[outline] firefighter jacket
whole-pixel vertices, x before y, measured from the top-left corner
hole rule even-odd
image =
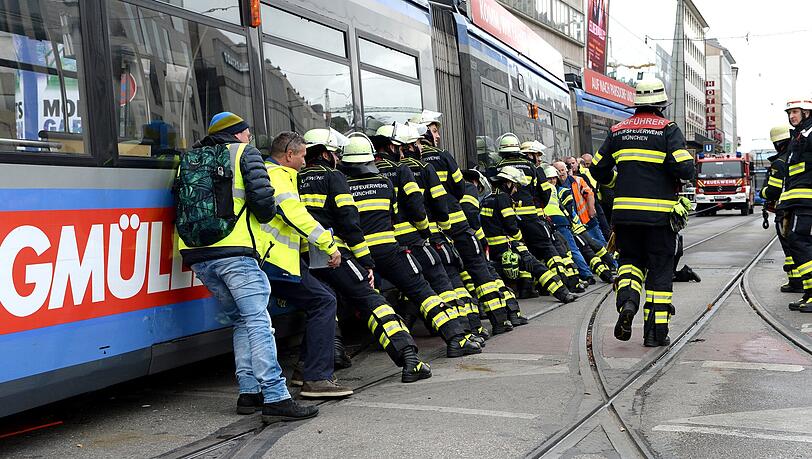
[[[260,258],[260,253],[255,239],[260,232],[260,224],[270,222],[275,212],[274,191],[270,184],[263,160],[259,151],[251,145],[239,143],[232,135],[221,132],[205,138],[194,147],[228,144],[233,172],[233,203],[234,215],[240,215],[230,234],[216,243],[206,247],[188,248],[180,237],[178,239],[179,249],[184,262],[190,266],[198,262],[228,257],[241,256]]]
[[[784,190],[781,195],[778,208],[782,210],[790,210],[812,213],[812,139],[808,138],[812,130],[812,118],[807,118],[797,127],[790,132],[791,137],[788,148],[787,174],[784,181]]]
[[[496,166],[497,170],[502,167],[507,166],[512,166],[523,172],[525,176],[530,178],[530,183],[526,185],[520,185],[518,191],[511,197],[516,204],[515,211],[522,219],[528,219],[532,220],[540,215],[538,209],[543,209],[547,204],[552,187],[546,187],[542,184],[547,184],[546,180],[540,180],[542,175],[533,163],[519,154],[504,157]]]
[[[773,203],[777,202],[781,195],[787,170],[787,162],[789,155],[789,151],[784,151],[768,158],[771,163],[769,169],[767,182],[762,188],[759,193],[762,198],[769,203]]]
[[[277,213],[269,224],[262,224],[261,242],[262,253],[267,253],[264,259],[273,266],[269,275],[281,280],[300,281],[300,256],[302,240],[308,241],[326,254],[333,254],[338,248],[330,232],[311,216],[299,197],[297,183],[297,170],[280,165],[271,159],[266,164],[271,183],[275,190],[275,197],[277,205]]]
[[[356,171],[354,166],[341,166],[341,170],[347,174],[349,189],[360,215],[361,227],[365,235],[365,239],[369,247],[391,244],[397,245],[394,232],[395,210],[397,200],[393,184],[386,178],[378,174]]]
[[[429,233],[429,219],[423,202],[424,196],[422,188],[412,171],[406,165],[393,161],[388,158],[379,158],[375,163],[380,175],[393,183],[396,200],[394,225],[396,236],[411,243],[416,243],[420,233],[427,237]]]
[[[465,185],[465,194],[460,202],[460,204],[470,227],[474,230],[476,237],[484,247],[487,244],[484,232],[481,226],[481,222],[479,216],[480,211],[479,192],[477,188],[474,184],[466,182]]]
[[[448,229],[447,223],[449,216],[447,194],[436,173],[435,169],[429,164],[415,158],[405,157],[400,162],[400,167],[406,167],[413,176],[421,192],[424,210],[428,217],[429,225],[436,233],[440,229]],[[414,225],[410,224],[405,227],[396,227],[396,236],[410,245],[417,243]],[[421,227],[419,238],[428,239],[431,234],[428,227],[424,233]]]
[[[519,228],[519,221],[513,207],[513,202],[510,195],[500,190],[496,190],[490,195],[482,200],[480,210],[480,220],[488,245],[492,247],[502,244],[508,244],[511,240],[518,241],[522,240],[522,234]]]
[[[676,124],[655,113],[638,110],[635,115],[613,126],[608,136],[594,157],[590,172],[599,183],[609,184],[614,177],[613,169],[617,167],[617,174],[613,207],[613,223],[658,226],[669,225],[670,212],[677,201],[680,180],[693,180],[695,170],[693,158],[685,148],[685,139]]]
[[[298,187],[301,201],[313,217],[324,227],[332,230],[335,241],[345,254],[350,252],[364,268],[373,269],[374,264],[361,227],[359,214],[354,201],[350,193],[346,178],[343,173],[333,168],[321,159],[301,170],[298,175]]]
[[[436,233],[441,229],[450,235],[457,235],[469,232],[473,233],[468,223],[459,201],[463,198],[465,181],[456,161],[448,151],[438,149],[427,145],[422,151],[421,160],[434,168],[440,181],[447,193],[446,199],[449,215],[446,221],[438,221],[439,228],[432,226],[432,232]]]
[[[586,231],[586,227],[581,223],[574,206],[574,201],[571,189],[560,185],[557,189],[557,196],[562,210],[565,216],[569,221],[570,226],[574,234],[579,235]]]

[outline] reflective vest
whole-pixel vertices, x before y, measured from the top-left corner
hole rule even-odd
[[[297,184],[297,170],[270,162],[266,162],[267,167],[277,206],[277,213],[269,223],[261,225],[261,235],[257,240],[260,253],[267,254],[264,259],[278,269],[278,275],[282,278],[297,282],[300,278],[300,261],[301,241],[305,239],[327,254],[331,254],[337,250],[337,246],[331,233],[323,228],[308,212],[306,206],[300,201]]]
[[[229,235],[217,242],[205,247],[244,247],[259,250],[255,237],[260,233],[260,224],[254,216],[249,212],[243,210],[242,214],[235,224],[233,229]],[[241,156],[247,144],[241,143],[227,144],[234,176],[232,185],[233,207],[234,214],[238,215],[245,205],[245,188],[241,168],[239,167]],[[181,238],[178,238],[179,250],[185,250],[190,249],[197,250],[204,247],[188,248]]]
[[[550,198],[547,204],[544,209],[544,213],[548,216],[552,218],[557,217],[562,217],[566,220],[566,217],[561,207],[558,194],[555,191],[550,194]]]
[[[586,195],[591,195],[593,192],[584,179],[578,176],[572,176],[573,181],[571,185],[576,206],[576,212],[582,224],[587,224],[591,219],[588,212],[588,203]]]

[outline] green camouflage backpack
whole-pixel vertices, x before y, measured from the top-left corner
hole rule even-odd
[[[233,206],[233,184],[234,174],[231,163],[228,145],[215,145],[189,150],[181,156],[173,188],[175,200],[176,216],[176,226],[179,236],[188,247],[201,247],[213,244],[223,239],[231,233],[237,221],[244,211],[245,205],[235,216]]]

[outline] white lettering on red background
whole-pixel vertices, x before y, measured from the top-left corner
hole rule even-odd
[[[643,114],[639,115],[635,115],[611,127],[611,131],[615,132],[628,129],[655,129],[659,130],[665,128],[670,122],[669,120],[652,114]]]
[[[206,297],[210,294],[183,264],[178,251],[171,209],[122,209],[2,212],[0,220],[0,334],[9,333],[182,302]]]

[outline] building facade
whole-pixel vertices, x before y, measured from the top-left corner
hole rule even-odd
[[[705,41],[706,63],[706,127],[708,131],[708,137],[718,142],[719,148],[726,153],[734,153],[738,145],[737,139],[738,135],[736,127],[736,79],[738,71],[735,60],[729,51],[715,39]]]
[[[705,44],[705,30],[709,26],[692,0],[680,0],[677,5],[676,23],[672,51],[671,79],[672,83],[671,99],[674,103],[668,113],[682,130],[687,140],[701,143],[707,140],[705,92],[706,71]]]

